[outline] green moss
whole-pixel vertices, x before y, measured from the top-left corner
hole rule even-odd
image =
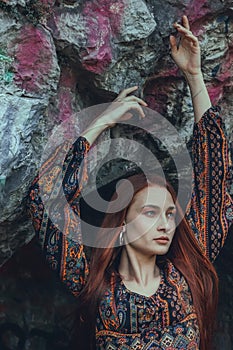
[[[10,63],[14,60],[12,58],[8,56],[2,51],[1,50],[0,48],[0,62],[6,62]]]
[[[7,71],[4,76],[3,78],[6,83],[11,83],[13,81],[14,75],[12,72],[8,71]]]
[[[7,84],[12,82],[13,80],[14,75],[12,71],[11,70],[11,64],[13,61],[13,59],[7,55],[7,54],[4,49],[0,48],[0,80]]]

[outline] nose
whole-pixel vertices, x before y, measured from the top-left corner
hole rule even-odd
[[[166,232],[169,228],[169,222],[166,216],[167,215],[160,215],[158,221],[157,225],[157,229],[158,231],[162,231]]]

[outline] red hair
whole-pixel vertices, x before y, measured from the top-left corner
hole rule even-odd
[[[166,188],[172,196],[174,203],[176,204],[178,225],[170,248],[167,254],[164,256],[157,257],[157,264],[164,262],[169,259],[185,278],[191,290],[194,306],[197,314],[200,333],[200,350],[210,349],[218,298],[218,278],[215,270],[212,264],[202,252],[195,237],[184,216],[173,188],[167,181],[155,175],[147,177],[143,174],[136,174],[126,179],[132,184],[134,191],[134,195],[141,190],[154,184]],[[124,208],[118,212],[114,212],[114,200],[123,193],[125,202],[125,194],[129,192],[126,187],[130,184],[126,181],[118,187],[117,192],[115,192],[109,205],[109,209],[103,220],[102,226],[97,236],[98,247],[107,247],[105,248],[93,248],[90,263],[90,272],[87,283],[80,294],[79,301],[80,300],[78,330],[76,327],[76,339],[83,337],[85,332],[88,333],[87,337],[92,339],[92,344],[89,348],[94,348],[95,336],[95,325],[97,308],[105,290],[109,285],[112,274],[118,277],[118,266],[120,259],[122,247],[118,246],[120,230],[131,202]],[[106,235],[106,228],[108,228],[108,235]],[[85,350],[88,346],[85,342]]]

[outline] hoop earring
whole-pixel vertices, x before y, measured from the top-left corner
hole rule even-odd
[[[126,230],[125,223],[123,223],[122,228],[119,235],[119,241],[121,247],[124,243],[124,234]]]
[[[123,230],[120,232],[119,239],[120,246],[122,246],[124,242],[124,239],[123,234],[124,234]]]

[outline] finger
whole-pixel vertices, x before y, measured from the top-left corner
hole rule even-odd
[[[126,96],[124,99],[125,102],[129,102],[133,101],[131,102],[136,102],[144,106],[148,106],[146,102],[140,98],[136,96],[132,95],[133,96]]]
[[[186,35],[185,33],[185,38],[187,38],[191,39],[192,43],[196,46],[200,45],[199,44],[197,37],[192,34],[194,33],[187,33]]]
[[[123,107],[123,111],[124,109],[123,115],[127,113],[131,114],[131,116],[135,114],[135,113],[132,112],[137,112],[138,115],[139,113],[139,117],[144,118],[145,116],[145,114],[141,106],[136,102],[129,101],[131,102],[124,102]]]
[[[129,109],[136,111],[137,113],[138,111],[139,117],[144,118],[145,116],[145,114],[141,106],[137,103],[134,104],[136,105],[131,105],[133,106]]]
[[[194,37],[196,41],[197,40],[196,36],[189,30],[178,24],[177,23],[176,28],[179,33],[179,34],[191,37],[194,39]]]
[[[185,28],[189,30],[190,30],[190,27],[188,18],[185,14],[183,17],[182,15],[182,23]]]
[[[138,86],[134,86],[129,88],[128,88],[121,91],[118,96],[117,99],[121,99],[125,97],[132,92],[137,90],[138,88]]]
[[[109,110],[106,110],[104,114],[102,116],[109,126],[114,126],[118,121],[122,120],[126,120],[132,118],[135,114],[139,116],[140,119],[146,117],[142,108],[137,102],[131,102],[133,101],[130,102],[119,103],[117,102],[112,102]]]
[[[129,112],[125,113],[121,118],[121,120],[130,120],[128,119],[132,118],[133,114]]]
[[[186,33],[190,33],[191,31],[180,24],[176,23],[174,23],[174,26],[178,32]]]
[[[176,38],[172,35],[170,35],[169,41],[170,39],[170,44],[171,50],[173,54],[177,53],[177,43]]]
[[[140,119],[145,117],[145,114],[143,110],[138,103],[132,103],[129,107],[129,105],[127,102],[125,105],[125,111],[123,111],[121,115],[118,119],[119,120],[127,120],[131,118],[136,115],[138,115]],[[112,122],[115,124],[116,122],[117,121]]]

